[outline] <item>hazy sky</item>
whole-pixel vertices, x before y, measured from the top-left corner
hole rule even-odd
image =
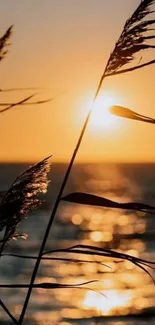
[[[120,33],[125,21],[140,1],[136,0],[35,0],[18,1],[6,0],[0,2],[0,10],[1,14],[0,29],[1,36],[10,25],[14,23],[14,30],[8,55],[0,64],[0,88],[15,87],[42,87],[46,89],[35,98],[39,99],[48,98],[56,98],[51,103],[38,106],[30,106],[18,107],[0,115],[0,160],[21,160],[38,160],[52,153],[54,154],[54,159],[63,161],[69,158],[77,140],[84,117],[88,109],[88,102],[92,99],[109,55]],[[109,125],[109,130],[89,127],[78,155],[78,160],[147,161],[155,161],[155,126],[142,124],[124,120],[116,129]],[[122,76],[111,78],[105,82],[103,89],[105,93],[112,94],[117,100],[116,104],[122,104],[142,114],[147,114],[155,118],[155,65],[140,71]],[[1,94],[1,100],[18,100],[32,93],[31,91],[6,94]],[[151,57],[155,57],[155,53],[151,52]]]

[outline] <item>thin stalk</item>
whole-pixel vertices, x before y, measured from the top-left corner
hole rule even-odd
[[[112,75],[120,74],[139,69],[150,64],[154,64],[155,62],[154,60],[132,68],[114,72],[115,70],[119,70],[123,66],[134,59],[135,54],[140,50],[153,47],[155,46],[145,44],[145,39],[144,35],[146,31],[150,30],[149,26],[155,21],[148,20],[144,21],[145,23],[145,28],[142,29],[141,21],[151,12],[150,6],[155,0],[151,1],[143,0],[137,8],[131,17],[127,20],[125,24],[122,32],[108,61],[104,72],[101,78],[97,89],[94,98],[94,102],[98,95],[105,77]],[[90,109],[87,116],[83,126],[76,146],[69,164],[61,186],[49,221],[47,226],[34,269],[32,273],[30,284],[19,320],[19,325],[22,325],[31,294],[34,283],[40,263],[51,227],[56,213],[61,199],[62,194],[67,182],[73,164],[77,154],[91,115],[93,109]],[[136,26],[138,28],[138,32],[133,34],[131,38],[131,30],[135,31]],[[126,56],[124,52],[127,52]],[[120,55],[117,54],[120,52]],[[108,75],[108,71],[110,72]]]
[[[54,206],[50,219],[45,232],[38,256],[32,275],[29,288],[26,297],[21,314],[19,320],[19,325],[22,325],[29,301],[32,291],[34,283],[44,250],[48,237],[54,218],[56,213],[65,187],[69,177],[74,161],[78,152],[80,146],[87,127],[92,111],[92,108],[91,108],[88,113],[81,131],[78,141],[74,150],[63,181]],[[153,60],[149,62],[132,68],[121,70],[123,71],[113,73],[113,74],[106,75],[106,70],[108,65],[108,61],[103,74],[104,75],[102,75],[95,94],[93,102],[97,99],[99,93],[102,86],[103,82],[106,77],[124,73],[136,70],[151,64],[155,63],[155,60]]]
[[[1,298],[0,300],[0,305],[11,319],[15,324],[18,324],[18,322],[10,312],[6,306],[3,302]]]
[[[21,105],[23,104],[36,95],[37,94],[32,94],[34,95],[31,95],[24,99],[18,102],[14,103],[11,104],[3,109],[0,110],[0,113],[2,113],[16,106]]]
[[[10,312],[5,305],[1,299],[0,300],[0,304],[1,306],[5,311],[11,319],[15,324],[18,324],[18,322]]]
[[[38,256],[32,275],[31,279],[30,284],[23,307],[19,320],[19,325],[22,325],[24,318],[25,314],[29,301],[33,287],[33,286],[37,273],[41,260],[42,256],[48,237],[52,224],[60,202],[63,191],[65,187],[70,174],[70,172],[77,154],[79,148],[86,130],[92,111],[92,107],[89,111],[83,126],[77,143],[71,159],[67,169],[66,173],[56,200],[50,219],[45,232]],[[101,88],[103,81],[105,77],[105,71],[101,78],[94,97],[94,103],[95,101]],[[106,72],[106,67],[105,70]]]

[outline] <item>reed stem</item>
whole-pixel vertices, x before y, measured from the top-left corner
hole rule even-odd
[[[8,315],[15,324],[18,324],[18,322],[10,312],[1,299],[0,300],[0,305]]]
[[[155,60],[150,61],[140,65],[128,69],[120,70],[124,65],[134,60],[136,53],[142,50],[155,47],[150,44],[145,44],[146,39],[145,34],[151,28],[149,28],[155,21],[155,20],[148,20],[144,21],[145,16],[152,12],[150,8],[151,5],[155,0],[143,0],[131,16],[126,22],[124,26],[123,30],[117,42],[113,51],[110,56],[108,61],[104,72],[101,78],[94,97],[94,102],[98,95],[104,80],[107,77],[129,72],[146,66],[155,63]],[[76,146],[74,150],[63,181],[55,203],[50,219],[47,226],[34,269],[32,273],[30,284],[23,307],[19,320],[19,325],[22,325],[33,287],[34,283],[40,263],[51,227],[56,213],[60,202],[63,191],[65,187],[70,174],[70,172],[77,154],[90,118],[92,112],[91,108],[87,116],[83,126],[78,140]],[[141,25],[143,20],[145,24]],[[131,31],[133,32],[131,36]]]
[[[88,124],[92,111],[92,109],[90,109],[87,116],[83,126],[77,143],[69,164],[63,181],[59,192],[52,212],[50,219],[45,232],[38,256],[32,275],[31,279],[30,284],[23,307],[19,320],[19,325],[22,325],[24,318],[25,314],[29,301],[33,287],[33,286],[37,273],[41,260],[42,256],[51,227],[60,202],[63,191],[66,185],[68,179],[75,159],[77,154]],[[105,76],[105,72],[101,78],[94,97],[94,103],[95,101],[101,88]]]

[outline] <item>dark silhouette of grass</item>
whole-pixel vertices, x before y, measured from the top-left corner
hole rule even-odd
[[[8,193],[5,193],[2,201],[0,206],[2,207],[0,209],[1,219],[0,221],[1,225],[0,227],[2,231],[4,227],[6,228],[4,238],[1,242],[2,244],[0,249],[1,251],[2,252],[5,245],[8,240],[12,237],[18,223],[17,220],[20,221],[21,216],[20,215],[20,211],[16,211],[16,217],[12,215],[12,220],[11,218],[11,208],[9,208],[9,204],[13,204],[13,203],[13,201],[5,202],[6,196],[11,193],[10,192],[6,192]],[[0,39],[0,60],[4,59],[6,55],[8,52],[8,47],[10,44],[10,39],[12,34],[13,26],[10,26],[6,31],[4,34]],[[33,94],[17,102],[9,104],[3,105],[3,103],[1,103],[2,106],[6,106],[6,107],[0,110],[0,113],[3,113],[17,106],[27,104],[28,100],[32,98],[36,94]],[[5,311],[12,320],[17,324],[18,322],[10,312],[1,299],[0,300],[0,305]],[[0,89],[0,93],[1,92],[29,90],[33,88],[11,88],[9,89]],[[28,104],[42,104],[47,102],[50,101],[49,99],[47,100],[43,100],[34,102]],[[21,199],[23,193],[22,192],[23,189],[21,187],[20,199],[18,196],[15,204],[15,198],[14,200],[15,206],[17,202],[17,201]],[[13,190],[12,192],[12,196],[11,201],[13,198]],[[7,209],[8,215],[5,214]],[[12,211],[13,214],[15,211]],[[13,223],[16,220],[16,221],[13,225]],[[4,223],[7,222],[7,225]],[[12,189],[8,190],[11,191]],[[12,226],[11,225],[12,222]]]
[[[106,198],[90,194],[86,193],[75,192],[77,193],[72,193],[64,197],[62,197],[62,200],[69,202],[80,204],[95,206],[104,207],[121,209],[130,210],[140,211],[147,212],[155,214],[155,207],[146,204],[134,202],[121,203],[110,200]]]
[[[153,30],[149,27],[155,23],[155,20],[148,20],[148,15],[153,12],[151,7],[155,2],[154,0],[142,0],[140,4],[131,17],[127,20],[125,24],[122,32],[115,46],[115,47],[108,60],[103,74],[100,80],[94,98],[94,102],[97,97],[102,86],[103,82],[106,77],[120,73],[125,73],[120,69],[127,64],[133,62],[136,54],[142,50],[144,50],[155,47],[151,44],[146,44],[146,41],[155,37],[155,34],[147,36],[147,32],[151,32]],[[75,159],[77,154],[87,127],[92,110],[91,109],[88,113],[72,156],[59,192],[51,215],[49,222],[45,231],[44,237],[42,242],[38,256],[32,275],[29,288],[27,294],[21,315],[19,321],[19,325],[22,325],[31,294],[33,286],[44,250],[47,239],[58,207],[71,170]],[[141,65],[141,68],[147,65],[155,63],[155,60],[149,61]],[[132,67],[133,70],[138,69],[138,65]],[[126,73],[129,69],[125,71]]]
[[[6,89],[8,88],[4,89],[0,89],[0,92],[11,92],[20,91],[35,90],[41,90],[44,88],[34,87],[27,87],[25,88],[10,88]]]
[[[21,104],[24,105],[31,105],[42,104],[52,101],[52,99],[41,100],[32,102],[26,102],[31,98],[35,96],[35,94],[32,95],[28,97],[28,99],[26,98],[27,99],[20,101],[22,102],[12,103],[0,103],[0,106],[6,106],[10,107],[10,108],[14,106],[21,105]],[[3,109],[5,110],[1,109],[0,112],[2,112],[8,109],[8,108]]]
[[[5,112],[15,107],[25,105],[36,105],[46,103],[51,101],[53,99],[42,100],[34,102],[29,102],[28,103],[29,99],[33,98],[36,94],[33,94],[23,99],[22,100],[15,103],[9,103],[11,104],[7,103],[9,104],[5,103],[1,103],[0,106],[8,106],[2,109],[0,109],[0,114]]]
[[[31,294],[33,288],[46,288],[50,289],[71,288],[78,288],[82,285],[92,284],[97,280],[76,284],[78,285],[67,285],[55,283],[44,283],[34,284],[37,273],[41,260],[47,258],[73,262],[80,262],[84,263],[88,261],[82,259],[47,257],[45,255],[50,253],[52,254],[57,253],[78,254],[86,256],[93,256],[108,257],[120,260],[127,260],[143,270],[154,280],[150,273],[146,268],[147,267],[154,269],[155,262],[151,262],[122,253],[94,246],[86,245],[78,245],[64,249],[55,250],[47,252],[44,252],[46,242],[59,204],[62,199],[62,195],[75,159],[77,154],[87,127],[92,112],[92,108],[88,113],[72,156],[59,192],[48,224],[43,239],[38,256],[29,256],[10,254],[19,258],[29,258],[37,260],[31,278],[30,284],[6,284],[0,285],[0,287],[11,288],[28,288],[28,290],[21,314],[18,323],[0,300],[1,305],[16,324],[22,325],[25,315]],[[148,19],[148,14],[153,13],[152,6],[155,2],[155,0],[142,0],[140,4],[133,14],[126,22],[122,32],[108,60],[103,74],[102,75],[95,93],[94,100],[95,101],[100,91],[104,80],[108,77],[133,71],[154,64],[155,60],[153,60],[125,68],[124,66],[131,64],[135,61],[136,56],[139,52],[155,48],[153,44],[149,42],[155,38],[153,31],[153,24],[155,24],[155,20]],[[39,183],[41,186],[42,180],[47,172],[46,167],[47,157],[43,161],[29,169],[16,180],[4,197],[0,206],[0,212],[2,216],[0,226],[0,230],[5,229],[4,239],[2,241],[1,254],[5,245],[13,236],[16,236],[16,227],[26,213],[27,214],[32,207],[36,206],[36,195],[38,191],[35,186],[35,176],[38,175],[38,167],[39,169]],[[152,210],[155,208],[141,203],[128,202],[130,203],[119,203],[103,198],[95,197],[84,193],[80,193],[80,200],[74,197],[74,201],[72,192],[72,199],[68,196],[67,200],[73,202],[85,204],[107,206],[144,211]],[[5,48],[8,44],[12,29],[12,26],[1,39],[2,49],[1,54],[3,59],[6,53]],[[32,95],[19,102],[9,104],[5,103],[1,103],[5,108],[0,111],[0,113],[4,112],[18,105],[29,104],[26,102],[35,95]],[[28,105],[45,103],[45,101],[38,101],[34,103]],[[135,117],[135,112],[130,111],[130,116]]]
[[[8,49],[7,49],[10,43],[9,43],[11,35],[12,35],[13,25],[11,25],[6,31],[2,37],[0,39],[0,60],[4,59],[4,58],[6,55],[8,51]]]
[[[23,173],[14,181],[12,185],[3,198],[0,204],[0,231],[6,230],[3,238],[0,242],[2,243],[0,250],[1,255],[7,242],[13,238],[24,237],[27,235],[25,234],[17,234],[17,226],[21,221],[30,211],[34,209],[40,205],[40,201],[38,195],[38,194],[42,193],[46,193],[49,181],[48,180],[47,175],[50,169],[49,159],[52,156],[50,156],[29,168]]]

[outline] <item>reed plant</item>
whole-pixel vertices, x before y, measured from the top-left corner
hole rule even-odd
[[[79,259],[78,255],[108,257],[115,259],[129,261],[140,268],[152,277],[148,270],[148,267],[154,269],[155,263],[110,249],[106,249],[101,247],[79,244],[75,246],[56,250],[45,251],[45,246],[55,217],[61,200],[72,202],[79,204],[106,207],[113,209],[119,208],[120,209],[141,211],[155,214],[155,207],[147,204],[148,203],[132,202],[120,203],[109,200],[103,197],[99,197],[88,193],[71,193],[66,196],[62,196],[80,146],[88,124],[91,115],[94,108],[91,108],[86,118],[67,169],[53,208],[39,251],[38,256],[29,256],[16,254],[7,254],[19,258],[33,259],[36,260],[31,279],[29,284],[2,284],[0,287],[13,287],[28,288],[25,300],[19,320],[14,318],[1,302],[1,306],[6,310],[13,321],[17,324],[22,325],[24,320],[29,301],[33,288],[44,288],[49,289],[78,287],[88,285],[95,280],[74,285],[70,285],[50,283],[43,283],[35,284],[38,269],[42,259],[56,260],[66,260],[72,263],[82,262],[87,263],[86,259]],[[153,15],[155,0],[142,0],[137,8],[125,23],[123,30],[108,60],[104,71],[101,77],[94,96],[94,102],[95,102],[105,79],[137,70],[155,63],[155,59],[143,62],[143,58],[136,64],[137,55],[141,52],[142,54],[150,49],[154,49],[153,39],[155,38],[154,29],[155,20],[149,17]],[[49,169],[48,158],[46,158],[41,162],[29,169],[16,180],[4,197],[0,206],[0,230],[5,230],[4,236],[1,243],[1,256],[5,255],[4,249],[10,239],[17,235],[16,231],[18,224],[29,211],[38,204],[38,193],[47,188],[48,181],[47,177],[47,173]],[[115,106],[111,108],[111,113],[127,118],[150,123],[154,123],[154,119],[142,115],[126,108]],[[56,252],[68,254],[68,258],[61,257],[59,258],[53,256]],[[75,254],[74,258],[69,256]],[[93,260],[88,263],[94,263]]]

